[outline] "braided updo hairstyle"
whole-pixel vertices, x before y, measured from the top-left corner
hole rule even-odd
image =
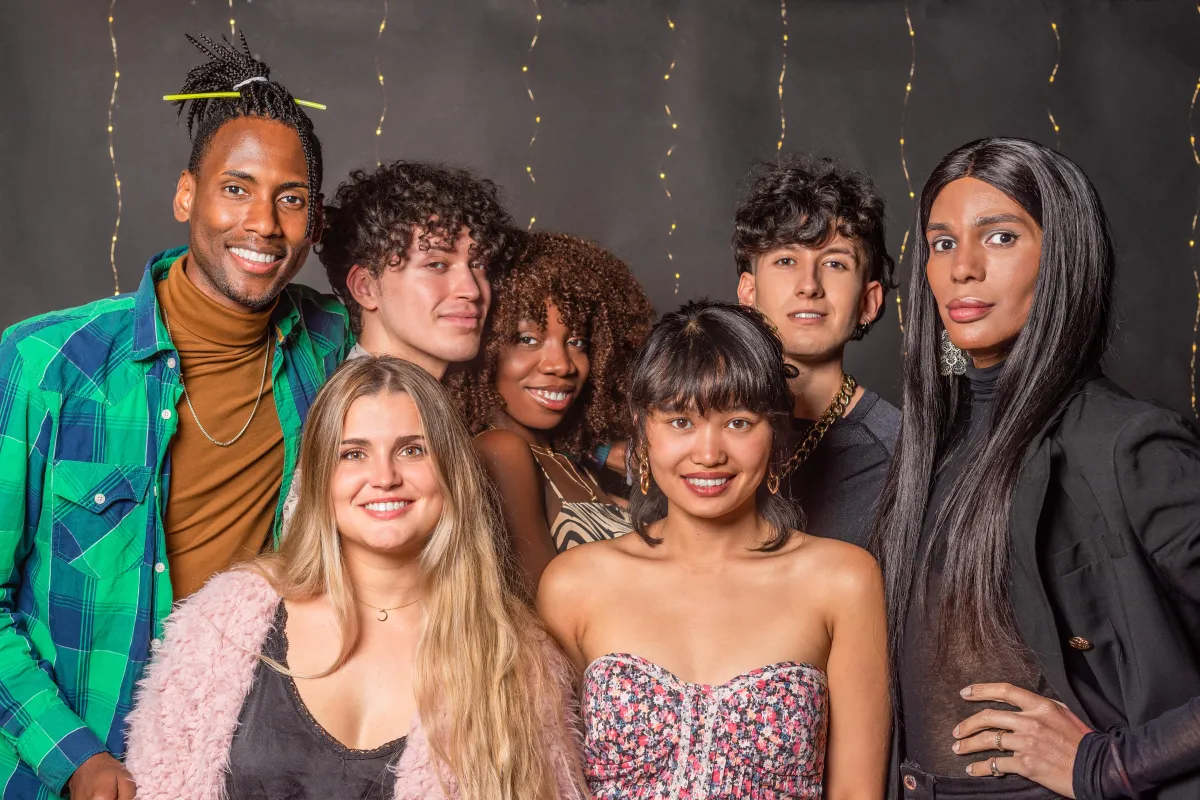
[[[215,134],[226,123],[238,117],[260,117],[274,120],[293,128],[299,135],[306,161],[310,194],[315,200],[308,203],[307,236],[312,235],[323,170],[321,147],[310,119],[283,85],[270,79],[270,67],[252,56],[244,35],[240,33],[241,51],[223,36],[220,44],[201,34],[198,39],[187,34],[188,40],[211,60],[189,70],[179,94],[232,91],[241,92],[238,98],[209,98],[175,101],[180,117],[187,106],[187,126],[193,144],[187,169],[196,175]]]

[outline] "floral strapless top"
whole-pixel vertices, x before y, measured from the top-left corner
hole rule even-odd
[[[582,710],[585,724],[584,767],[594,797],[645,800],[692,800],[734,798],[745,800],[816,800],[821,799],[828,723],[827,674],[812,665],[786,661],[744,673],[719,686],[688,683],[647,659],[627,654],[610,654],[594,660],[585,671]]]

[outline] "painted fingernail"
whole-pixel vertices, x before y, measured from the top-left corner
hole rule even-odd
[[[959,735],[960,727],[956,726],[951,733],[956,737],[960,736]],[[957,748],[957,743],[955,743],[955,747]]]
[[[960,696],[967,697],[971,696],[973,690],[973,686],[969,686],[965,687],[960,691]]]
[[[956,753],[960,750],[960,743],[956,741],[952,746],[952,750]],[[956,728],[955,735],[957,735],[957,730]]]
[[[968,775],[972,775],[971,769],[969,765],[965,770],[965,771]]]

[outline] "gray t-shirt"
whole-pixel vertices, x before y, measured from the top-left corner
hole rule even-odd
[[[867,389],[850,413],[833,424],[805,463],[791,475],[788,484],[789,497],[799,504],[807,519],[806,531],[819,536],[837,539],[866,547],[900,426],[900,411]],[[813,424],[812,420],[794,419],[790,446],[793,451]]]

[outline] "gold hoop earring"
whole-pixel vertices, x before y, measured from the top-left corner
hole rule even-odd
[[[777,494],[780,486],[780,475],[777,473],[772,473],[768,475],[767,486],[769,493],[773,495]]]

